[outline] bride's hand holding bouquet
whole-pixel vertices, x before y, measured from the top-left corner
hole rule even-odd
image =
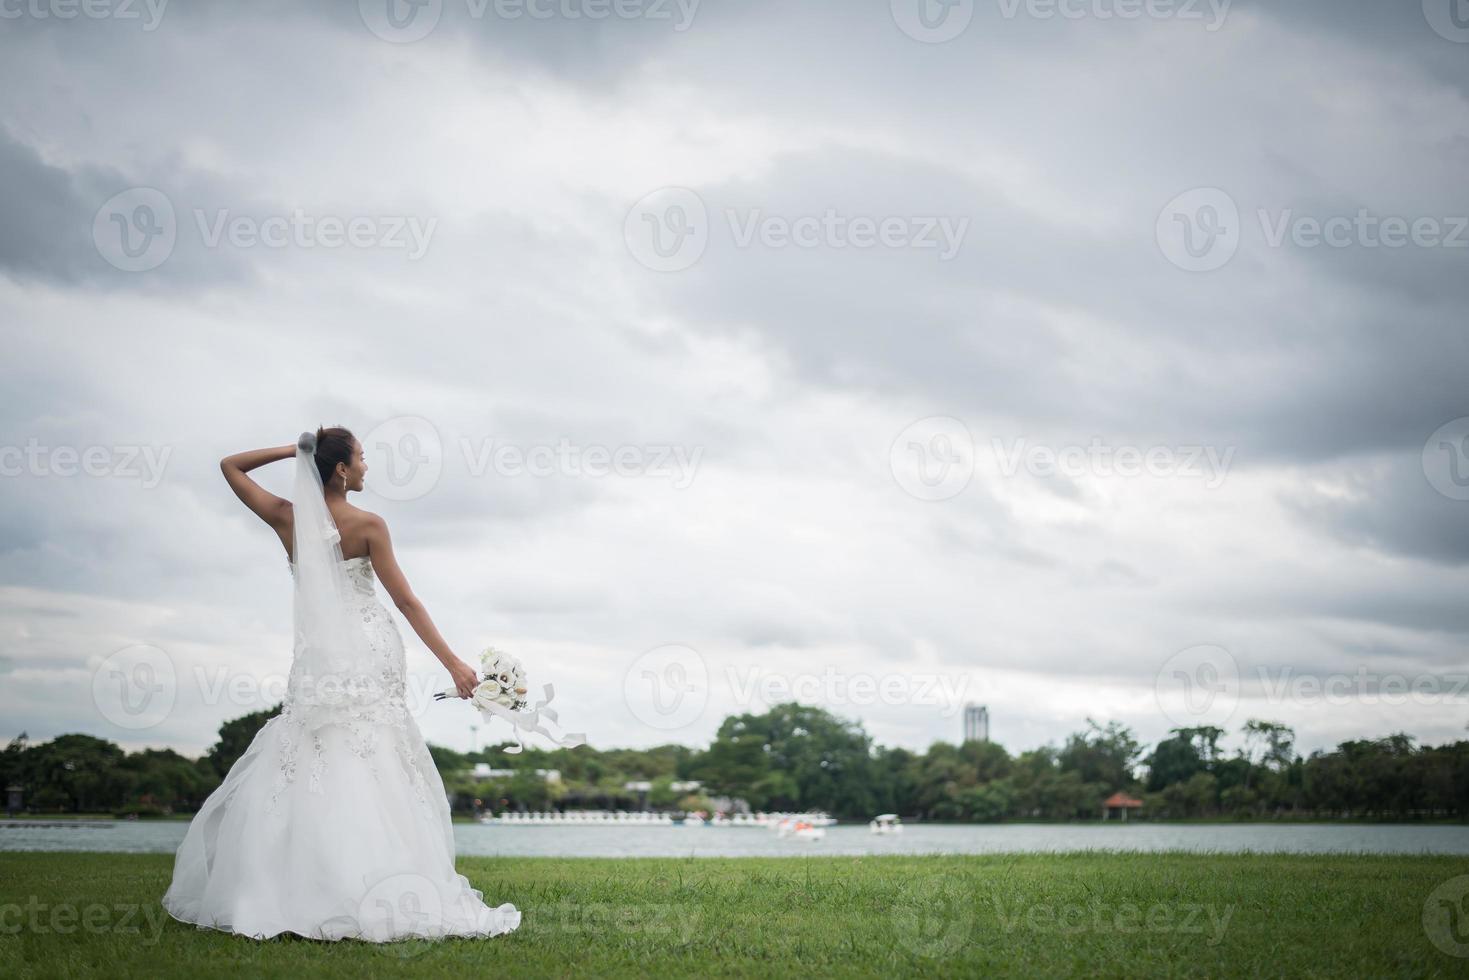
[[[512,754],[522,752],[524,745],[520,735],[521,729],[542,734],[561,747],[572,747],[585,743],[585,734],[571,733],[558,737],[547,730],[541,722],[542,717],[551,722],[558,722],[557,712],[548,706],[555,696],[552,684],[543,685],[544,698],[531,708],[527,699],[528,687],[525,670],[517,657],[489,646],[481,654],[481,669],[478,674],[460,659],[449,668],[456,688],[437,693],[434,699],[468,698],[482,714],[497,716],[509,722],[515,730],[517,745],[503,750]]]
[[[456,657],[452,664],[448,666],[449,671],[459,698],[464,699],[472,698],[480,679],[474,668],[462,659]]]

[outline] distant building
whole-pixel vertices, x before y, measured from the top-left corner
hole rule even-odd
[[[989,742],[989,717],[987,707],[982,705],[971,705],[966,706],[964,713],[964,741],[970,741]]]
[[[476,763],[468,775],[477,780],[492,779],[504,779],[513,778],[517,771],[512,769],[493,768],[486,763]],[[555,769],[534,769],[535,774],[547,783],[559,783],[561,779],[560,771]]]
[[[686,781],[671,781],[670,790],[675,793],[682,793],[696,791],[702,788],[702,782],[698,780],[690,780]],[[632,792],[647,793],[651,791],[652,781],[644,780],[624,782],[623,790]]]
[[[1142,801],[1130,796],[1120,790],[1106,800],[1103,804],[1102,820],[1119,819],[1126,823],[1130,811],[1139,811],[1144,805]]]

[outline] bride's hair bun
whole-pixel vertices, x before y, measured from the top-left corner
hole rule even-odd
[[[340,426],[318,428],[310,443],[314,450],[314,459],[324,487],[330,484],[335,477],[335,472],[339,463],[351,469],[355,450],[355,438],[349,430]],[[307,437],[310,433],[303,433],[303,439]]]
[[[315,453],[317,445],[317,434],[309,431],[301,433],[298,439],[297,448],[302,451],[310,453]]]

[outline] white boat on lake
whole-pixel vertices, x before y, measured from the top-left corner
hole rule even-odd
[[[555,811],[533,812],[507,811],[497,815],[486,813],[479,816],[479,824],[502,826],[601,826],[619,827],[640,826],[674,826],[671,814],[648,811],[616,811],[594,810],[590,811]]]
[[[868,824],[870,833],[876,835],[900,835],[903,831],[903,826],[897,814],[888,813],[876,816]]]

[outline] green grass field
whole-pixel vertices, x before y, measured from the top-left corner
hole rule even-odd
[[[0,853],[0,978],[38,977],[373,976],[839,976],[1364,976],[1469,977],[1469,857],[1427,857],[1119,855],[1038,855],[753,859],[460,859],[459,867],[493,904],[510,900],[524,912],[518,932],[493,939],[388,944],[326,943],[290,937],[263,942],[188,927],[169,918],[157,903],[170,879],[172,855]]]

